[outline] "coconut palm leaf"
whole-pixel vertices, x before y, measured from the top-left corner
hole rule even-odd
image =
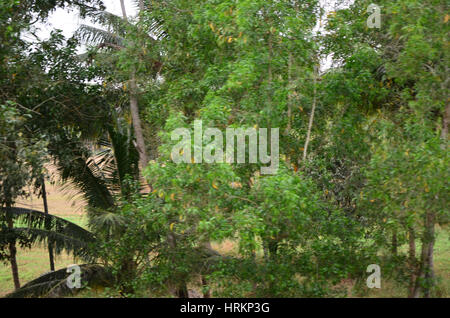
[[[113,278],[106,268],[98,264],[83,264],[79,266],[81,271],[80,275],[81,289],[73,288],[71,289],[67,284],[67,279],[71,273],[68,267],[52,272],[46,273],[22,286],[21,288],[7,295],[6,298],[46,297],[53,297],[72,296],[87,286],[111,286]]]
[[[86,261],[92,261],[97,259],[90,248],[90,242],[83,239],[85,238],[79,238],[63,233],[61,233],[44,229],[26,228],[13,228],[12,232],[26,239],[30,244],[39,244],[48,247],[49,241],[55,254],[60,254],[64,251],[73,254],[75,258],[80,258]]]
[[[93,23],[100,24],[98,25],[106,26],[111,32],[120,36],[125,36],[125,30],[128,28],[133,28],[134,25],[125,20],[120,16],[114,14],[107,11],[99,10],[93,10],[95,9],[89,11],[87,15]]]
[[[82,24],[75,33],[75,36],[83,41],[88,44],[99,46],[105,46],[118,49],[123,48],[124,46],[125,39],[121,36],[113,32],[111,32],[92,26]]]
[[[126,196],[129,190],[125,180],[127,176],[137,180],[139,177],[139,168],[138,164],[139,160],[139,154],[134,144],[133,131],[131,125],[127,124],[122,118],[117,118],[115,121],[115,126],[109,126],[108,131],[112,149],[114,153],[115,165],[115,170],[122,193],[122,195]]]
[[[0,213],[9,213],[21,227],[16,227],[8,231],[18,238],[24,239],[30,244],[51,244],[56,254],[59,254],[64,251],[71,253],[76,257],[79,257],[85,260],[93,261],[95,258],[89,245],[95,242],[96,238],[92,233],[73,223],[53,215],[30,209],[13,207],[8,209],[1,209]]]
[[[94,157],[92,157],[92,153],[85,148],[80,141],[71,143],[71,148],[69,152],[65,149],[53,151],[53,155],[57,159],[55,163],[61,177],[62,181],[66,183],[65,189],[74,188],[80,193],[87,202],[89,206],[106,210],[113,208],[115,204],[114,198],[108,187],[107,181],[98,172],[98,167]]]

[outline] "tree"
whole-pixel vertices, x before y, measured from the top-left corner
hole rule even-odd
[[[89,12],[89,17],[95,22],[108,29],[104,30],[90,26],[82,25],[77,32],[77,36],[96,49],[95,58],[102,65],[107,65],[112,62],[114,66],[107,68],[114,73],[109,75],[104,79],[104,85],[110,80],[116,84],[124,81],[122,85],[124,90],[129,90],[130,109],[136,141],[136,147],[139,153],[141,171],[148,163],[147,147],[145,143],[141,120],[138,107],[139,91],[136,78],[139,72],[148,71],[155,74],[158,69],[155,69],[159,63],[156,58],[152,58],[150,63],[146,62],[142,58],[139,50],[146,52],[147,48],[152,52],[155,52],[154,46],[156,41],[150,34],[155,32],[159,27],[158,23],[153,23],[148,33],[144,33],[138,24],[129,23],[123,0],[121,0],[122,17],[117,16],[105,11],[93,10]],[[130,56],[137,57],[136,61],[131,61]],[[94,57],[94,53],[89,53],[90,58]]]
[[[11,102],[5,105],[0,105],[0,136],[1,158],[2,164],[0,168],[0,208],[6,208],[5,213],[1,214],[2,231],[2,235],[7,235],[13,229],[14,223],[14,217],[9,210],[14,204],[18,197],[28,195],[24,188],[25,186],[36,181],[41,173],[43,161],[46,154],[46,143],[41,136],[29,136],[26,127],[26,118],[30,116],[29,114],[20,114],[15,107],[14,103]],[[18,289],[20,285],[16,255],[15,236],[8,236],[8,243],[9,253],[7,256],[10,262],[15,288]]]

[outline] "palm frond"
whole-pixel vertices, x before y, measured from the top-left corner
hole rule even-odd
[[[128,176],[136,180],[139,178],[139,168],[138,164],[139,160],[139,154],[134,144],[133,131],[130,125],[129,125],[122,119],[117,118],[115,121],[115,127],[109,127],[108,130],[111,143],[114,154],[116,169],[115,169],[121,189],[123,195],[127,196],[128,188],[125,182],[125,178]]]
[[[75,33],[75,37],[79,39],[88,44],[99,46],[104,46],[119,49],[124,46],[125,39],[121,36],[115,33],[111,32],[92,26],[82,24]]]
[[[12,207],[10,208],[2,208],[2,211],[6,212],[7,209],[12,215],[16,217],[16,220],[24,224],[28,227],[33,228],[40,228],[70,235],[82,238],[87,241],[92,241],[96,239],[90,232],[74,223],[54,215],[31,209],[19,207]]]
[[[124,218],[113,211],[109,211],[93,209],[88,210],[89,216],[89,226],[94,232],[106,234],[107,237],[111,237],[113,235],[122,233],[126,223],[126,221]]]
[[[67,284],[67,280],[70,275],[69,267],[64,268],[53,272],[46,273],[22,286],[21,288],[5,296],[7,298],[47,297],[53,297],[72,296],[85,287],[90,286],[111,286],[113,280],[111,275],[106,268],[98,264],[83,264],[79,266],[81,271],[80,276],[80,280],[82,285],[82,289],[73,288],[69,288]]]
[[[123,17],[116,15],[107,11],[97,10],[90,10],[87,15],[92,22],[100,25],[111,31],[116,34],[124,37],[126,28],[132,28],[135,26],[124,19]]]
[[[42,212],[30,209],[13,207],[8,209],[4,208],[0,210],[0,213],[8,213],[13,216],[16,221],[21,227],[16,227],[10,230],[14,237],[24,239],[31,244],[43,244],[52,246],[57,255],[64,251],[71,253],[76,257],[91,261],[95,259],[89,244],[96,242],[96,238],[92,233],[81,227],[71,222],[50,214],[46,214]]]
[[[60,254],[65,251],[74,255],[74,257],[83,259],[85,261],[92,261],[96,259],[90,247],[90,243],[82,238],[77,238],[71,235],[43,229],[29,228],[13,228],[12,232],[26,239],[30,244],[39,244],[45,246],[51,245],[55,254]]]
[[[71,158],[67,158],[68,154],[63,152],[55,151],[53,155],[57,158],[56,165],[63,182],[69,181],[67,188],[70,184],[76,188],[86,200],[89,206],[107,210],[115,206],[115,202],[113,196],[108,187],[107,181],[101,176],[103,175],[93,172],[98,168],[96,165],[95,159],[91,157],[92,154],[83,149],[81,145],[76,144],[72,146],[72,148],[69,154]]]

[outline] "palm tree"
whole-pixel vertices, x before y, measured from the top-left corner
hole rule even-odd
[[[8,214],[16,225],[0,232],[0,248],[4,245],[18,242],[23,246],[30,247],[36,244],[44,244],[48,246],[51,244],[52,248],[56,255],[60,255],[63,251],[71,253],[76,257],[86,261],[91,262],[96,258],[89,246],[97,239],[94,234],[73,223],[53,215],[27,208],[10,207],[0,209],[0,214]],[[47,294],[57,286],[56,276],[52,273],[59,273],[59,285],[69,275],[61,276],[60,273],[67,273],[67,269],[62,269],[56,272],[52,271],[47,276],[48,280],[41,277],[28,283],[21,287],[16,289],[9,297],[19,297],[38,296]],[[67,290],[61,290],[61,292],[67,292]]]
[[[86,264],[80,265],[84,281],[111,284],[112,278],[107,268],[99,264],[95,263],[99,258],[92,246],[103,240],[118,236],[123,230],[127,223],[116,213],[118,205],[116,201],[116,196],[126,197],[130,195],[132,190],[126,180],[131,177],[135,181],[139,180],[138,154],[133,142],[133,131],[123,118],[113,114],[113,121],[104,125],[106,138],[100,139],[99,144],[104,148],[96,153],[91,153],[84,143],[69,134],[64,136],[67,138],[66,146],[71,145],[70,160],[67,160],[67,152],[60,152],[54,148],[52,154],[56,160],[56,164],[66,188],[76,188],[86,201],[90,231],[68,221],[51,214],[29,209],[13,207],[1,209],[0,213],[8,213],[19,227],[13,227],[8,231],[0,231],[0,250],[2,245],[13,240],[29,247],[35,244],[44,244],[51,247],[56,255],[64,251],[72,253],[76,258],[83,260]],[[7,297],[21,297],[70,294],[74,291],[67,288],[64,283],[68,276],[66,268],[40,276],[12,293]],[[124,271],[130,269],[133,262],[132,257],[124,260]]]
[[[108,60],[108,64],[117,62],[115,53],[126,49],[126,47],[136,45],[132,40],[129,40],[129,34],[139,35],[140,40],[151,42],[153,47],[156,41],[150,34],[159,38],[166,35],[161,29],[161,24],[155,21],[150,25],[149,33],[145,33],[136,25],[130,23],[127,16],[123,0],[121,0],[122,17],[113,14],[106,11],[100,11],[93,8],[88,14],[92,21],[101,25],[104,29],[82,24],[76,33],[76,36],[88,44],[97,48],[96,60]],[[129,84],[129,93],[130,109],[136,142],[136,147],[138,151],[140,168],[142,169],[148,164],[148,158],[139,111],[138,103],[139,91],[136,76],[136,66],[132,66],[128,75],[125,75]],[[158,72],[162,64],[156,59],[152,59],[152,63],[151,71],[155,77]],[[143,0],[139,1],[140,11],[145,8]]]

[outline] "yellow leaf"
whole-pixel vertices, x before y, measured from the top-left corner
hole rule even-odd
[[[159,197],[162,198],[164,197],[164,192],[162,191],[159,192]]]
[[[170,231],[173,231],[174,223],[171,223],[170,226]]]
[[[218,188],[218,186],[214,183],[216,182],[212,182],[212,187],[217,190]]]
[[[174,200],[175,198],[175,193],[172,193],[170,196],[171,200]]]
[[[450,17],[447,13],[444,19],[444,23],[447,23],[449,21]]]
[[[215,29],[213,24],[211,23],[209,23],[209,25],[212,31],[215,32]]]
[[[372,203],[376,200],[373,199],[371,199],[370,202]]]
[[[233,40],[234,39],[230,36],[228,39],[228,43],[231,43]]]
[[[239,182],[231,182],[230,185],[232,188],[242,188],[242,184]]]

